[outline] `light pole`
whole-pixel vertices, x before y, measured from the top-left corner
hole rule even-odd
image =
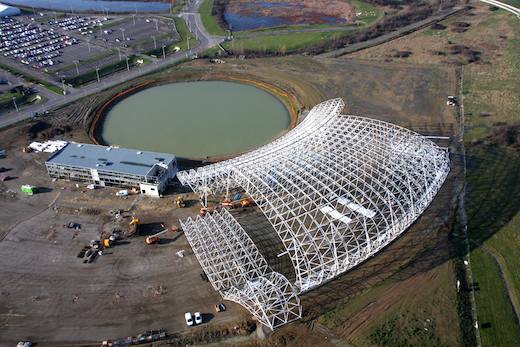
[[[136,25],[135,18],[135,14],[132,15],[133,21],[133,25],[135,26]]]
[[[167,58],[165,56],[165,45],[162,46],[163,59]]]
[[[99,67],[96,67],[96,71],[97,81],[99,84],[100,80],[99,71]]]
[[[118,47],[115,48],[118,50],[119,60],[120,62],[122,60],[120,48]]]
[[[126,57],[126,61],[127,71],[129,71],[129,60],[127,55]]]
[[[79,76],[79,70],[78,65],[79,61],[77,60],[72,61],[74,62],[76,69],[77,76]]]
[[[124,36],[125,29],[124,28],[120,28],[120,29],[122,33],[122,38],[124,42],[125,40],[125,34]]]
[[[158,31],[158,20],[156,19],[154,19],[156,28],[156,31]]]
[[[16,101],[16,97],[13,96],[12,98],[16,111],[19,112],[19,111]]]
[[[63,75],[62,74],[61,79],[62,87],[64,98],[65,99],[67,93],[66,92],[65,80],[65,76]]]
[[[90,39],[87,39],[87,42],[89,54],[91,52]]]
[[[156,37],[154,36],[152,36],[154,44],[154,49],[157,49]]]

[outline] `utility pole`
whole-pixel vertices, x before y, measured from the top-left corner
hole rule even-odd
[[[167,58],[165,56],[165,46],[163,45],[162,47],[163,59]]]
[[[135,14],[132,15],[133,21],[133,25],[135,26],[136,25],[135,18]]]
[[[118,49],[119,61],[123,60],[122,59],[121,54],[120,47],[116,47],[117,51]]]
[[[158,31],[158,20],[156,19],[154,19],[156,27],[156,31]]]
[[[89,54],[91,52],[90,39],[87,39],[87,42]]]
[[[16,101],[16,97],[13,96],[12,98],[16,111],[19,112],[19,111]]]
[[[99,69],[99,67],[96,67],[96,73],[98,84],[100,82]]]
[[[124,36],[125,29],[124,28],[120,28],[120,29],[122,33],[122,38],[124,42],[125,40],[125,34]]]
[[[154,49],[157,49],[156,37],[154,36],[152,36],[154,43]]]
[[[129,71],[129,60],[127,55],[126,57],[126,61],[127,71]]]

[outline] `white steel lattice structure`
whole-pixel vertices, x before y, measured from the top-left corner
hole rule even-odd
[[[346,271],[373,255],[407,229],[429,205],[449,174],[449,153],[429,140],[404,128],[378,120],[341,114],[344,104],[340,98],[318,104],[297,127],[277,140],[254,151],[230,160],[192,170],[179,172],[177,176],[182,184],[188,185],[201,196],[227,194],[232,189],[244,190],[257,204],[275,230],[292,262],[296,278],[294,288],[299,293],[305,292]],[[262,278],[265,265],[261,263],[251,263],[254,251],[249,258],[242,256],[236,260],[257,267],[258,278]],[[225,222],[214,227],[236,222],[231,214],[221,214]],[[209,272],[216,271],[201,261],[202,266]],[[195,254],[202,252],[195,246]],[[228,275],[234,278],[234,272]]]
[[[301,306],[295,289],[285,276],[277,272],[272,271],[252,240],[240,225],[227,210],[221,210],[181,222],[182,227],[193,250],[214,288],[219,291],[224,299],[234,301],[240,304],[250,311],[261,323],[272,329],[301,317]]]

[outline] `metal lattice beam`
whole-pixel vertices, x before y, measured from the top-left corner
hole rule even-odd
[[[240,304],[250,311],[261,323],[272,329],[301,317],[301,308],[297,292],[285,276],[272,270],[251,239],[232,215],[226,209],[206,214],[204,217],[189,218],[185,221],[181,221],[181,225],[194,252],[214,288],[219,291],[224,299],[234,301]]]
[[[353,267],[373,255],[407,229],[429,205],[449,174],[449,153],[429,140],[404,128],[378,120],[341,114],[344,104],[341,99],[333,99],[322,103],[313,108],[302,123],[281,138],[252,152],[224,162],[178,173],[179,180],[202,196],[210,194],[227,194],[232,189],[242,189],[254,199],[277,233],[293,263],[296,276],[295,286],[300,293],[316,287]]]

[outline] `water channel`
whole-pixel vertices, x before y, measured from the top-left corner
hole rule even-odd
[[[290,115],[283,103],[273,95],[251,85],[225,81],[201,81],[173,83],[149,88],[123,99],[112,107],[104,119],[100,133],[103,140],[108,144],[131,148],[170,153],[182,158],[203,159],[233,155],[247,151],[269,142],[283,133],[290,126]]]

